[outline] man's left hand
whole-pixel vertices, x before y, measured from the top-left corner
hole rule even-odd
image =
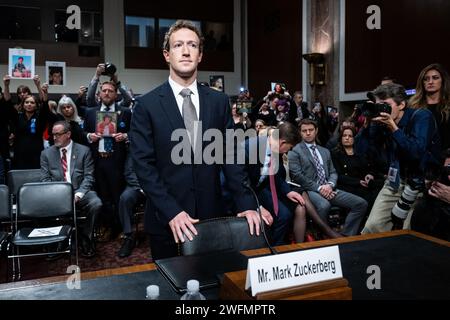
[[[260,225],[261,221],[259,216],[257,212],[254,210],[247,210],[247,211],[239,213],[236,217],[244,217],[246,218],[249,225],[250,234],[254,236],[255,232],[254,232],[255,230],[258,237],[260,234]]]
[[[126,133],[117,133],[112,135],[116,142],[120,142],[125,141],[128,137]]]

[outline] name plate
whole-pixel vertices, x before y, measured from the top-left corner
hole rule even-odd
[[[246,283],[245,289],[247,290],[251,287],[253,297],[260,293],[282,289],[324,281],[339,279],[343,277],[339,249],[337,246],[323,248],[268,256],[257,258],[249,259],[248,263]]]

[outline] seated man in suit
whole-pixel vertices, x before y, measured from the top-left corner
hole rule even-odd
[[[82,255],[86,257],[92,257],[96,254],[93,242],[94,238],[94,227],[97,216],[102,207],[102,203],[95,191],[92,190],[94,182],[94,166],[90,151],[88,147],[75,143],[71,139],[71,128],[69,123],[65,121],[60,121],[55,123],[52,129],[52,133],[54,138],[54,146],[42,151],[40,160],[41,166],[41,182],[65,181],[70,182],[74,187],[76,208],[82,212],[87,217],[84,225],[80,226],[81,232],[80,236],[82,251]]]
[[[316,145],[316,139],[318,132],[317,122],[307,119],[300,121],[300,131],[303,142],[297,145],[289,154],[290,175],[293,181],[299,184],[306,189],[312,202],[317,209],[322,219],[327,222],[328,213],[332,205],[348,209],[350,209],[350,213],[346,217],[344,228],[342,234],[349,236],[358,234],[361,222],[366,212],[368,204],[365,200],[355,195],[336,189],[337,178],[338,176],[331,159],[330,153],[327,149]]]
[[[245,143],[247,170],[251,183],[257,194],[263,208],[267,208],[273,215],[272,236],[273,245],[283,245],[286,233],[295,212],[295,219],[299,225],[305,225],[305,201],[299,193],[292,191],[286,181],[286,172],[283,164],[282,155],[288,152],[292,147],[298,143],[299,139],[297,128],[293,125],[289,123],[283,123],[276,130],[271,130],[268,136],[264,136],[252,138]]]

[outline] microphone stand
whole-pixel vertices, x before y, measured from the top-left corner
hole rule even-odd
[[[275,255],[279,253],[271,246],[269,241],[268,240],[265,230],[264,222],[262,217],[262,213],[261,213],[259,200],[255,192],[251,186],[250,185],[248,181],[244,181],[242,184],[244,187],[251,191],[252,194],[256,201],[257,205],[257,211],[259,215],[260,219],[260,228],[263,234],[266,244],[270,251],[272,255]]]

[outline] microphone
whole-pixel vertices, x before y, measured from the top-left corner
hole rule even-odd
[[[279,253],[271,246],[269,242],[265,231],[264,222],[262,217],[262,213],[261,213],[259,200],[255,192],[251,186],[248,180],[246,180],[242,182],[242,186],[247,189],[250,190],[254,197],[256,201],[257,205],[257,211],[259,215],[260,219],[260,228],[263,234],[266,244],[270,251],[272,255],[275,255]]]

